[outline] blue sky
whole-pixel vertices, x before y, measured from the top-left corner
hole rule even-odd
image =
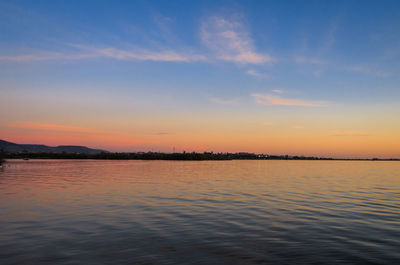
[[[2,111],[9,114],[0,120],[4,135],[10,135],[9,125],[15,123],[61,124],[85,126],[115,126],[120,130],[125,130],[124,123],[134,116],[177,119],[182,125],[193,126],[188,120],[220,117],[220,122],[242,116],[244,120],[256,119],[261,123],[276,123],[275,119],[308,123],[300,117],[313,117],[326,127],[321,115],[337,120],[350,118],[355,123],[374,113],[380,113],[369,124],[366,120],[360,128],[350,128],[351,122],[338,122],[341,131],[369,131],[377,121],[386,120],[387,124],[378,126],[388,133],[397,133],[398,128],[390,125],[399,113],[400,27],[400,3],[396,1],[0,1],[0,87],[2,94]],[[123,123],[115,124],[109,120],[126,115]],[[110,119],[95,122],[98,112]],[[24,111],[25,106],[29,106],[29,111]],[[160,127],[153,130],[165,131]],[[141,127],[144,132],[147,126]]]

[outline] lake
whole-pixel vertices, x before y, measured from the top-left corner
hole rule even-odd
[[[400,162],[384,161],[215,161],[137,161],[63,160],[9,160],[0,170],[0,264],[226,264],[400,264]]]

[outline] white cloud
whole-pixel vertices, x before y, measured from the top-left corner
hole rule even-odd
[[[255,100],[257,104],[264,105],[277,105],[292,106],[313,107],[320,107],[327,106],[327,102],[317,101],[312,101],[297,99],[293,99],[283,98],[275,95],[261,94],[252,94],[252,96]]]
[[[233,62],[244,64],[257,64],[270,63],[274,61],[274,58],[267,54],[257,53],[254,47],[253,42],[248,31],[245,28],[242,23],[236,20],[231,20],[216,16],[210,17],[203,21],[201,28],[201,37],[202,41],[207,47],[215,52],[218,59]]]

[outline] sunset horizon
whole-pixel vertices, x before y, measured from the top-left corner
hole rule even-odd
[[[321,158],[338,159],[362,159],[360,160],[368,159],[399,160],[399,157],[383,156],[377,156],[372,154],[368,155],[358,156],[357,154],[351,155],[347,153],[340,155],[340,153],[315,154],[313,153],[289,152],[289,151],[285,153],[262,151],[236,150],[232,149],[231,151],[222,150],[202,149],[196,149],[198,150],[188,148],[184,149],[179,148],[179,146],[175,146],[162,148],[147,147],[135,146],[130,149],[126,147],[122,146],[119,148],[114,148],[101,145],[89,145],[72,143],[51,143],[49,144],[41,142],[18,142],[10,141],[6,139],[0,139],[4,141],[20,145],[43,145],[51,147],[66,146],[78,146],[101,150],[108,152],[115,153],[144,153],[149,152],[170,154],[175,153],[216,153],[225,154],[230,153],[234,154],[241,153],[247,153],[259,155],[277,156],[302,157],[308,158],[311,157]],[[1,145],[0,150],[1,152]]]
[[[315,264],[338,265],[361,264],[400,265],[400,67],[400,0],[7,0],[0,1],[0,264],[77,265],[97,264],[202,265]]]
[[[118,5],[107,6],[107,13],[101,4],[59,2],[55,4],[24,1],[20,4],[4,1],[0,4],[3,22],[0,26],[3,37],[0,48],[0,87],[2,95],[0,99],[0,138],[19,143],[29,143],[83,145],[115,151],[157,151],[168,152],[172,150],[230,152],[245,152],[344,157],[400,157],[400,106],[398,48],[399,40],[394,30],[400,23],[391,5],[396,6],[396,1],[387,1],[383,6],[373,1],[358,5],[353,2],[312,2],[292,1],[290,5],[279,3],[236,2],[233,6],[207,1],[187,3],[179,1],[153,3],[136,1],[122,8]],[[376,18],[373,22],[365,15],[373,11]]]

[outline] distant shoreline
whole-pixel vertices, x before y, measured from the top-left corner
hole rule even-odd
[[[191,153],[167,153],[149,152],[127,153],[114,153],[106,152],[108,153],[90,154],[64,153],[5,153],[3,157],[7,159],[69,159],[73,160],[80,159],[107,160],[158,160],[181,161],[218,161],[241,160],[316,160],[347,161],[400,161],[400,159],[394,158],[385,159],[381,158],[336,158],[316,157],[279,155],[271,155],[248,153],[214,153],[210,152],[198,153],[193,152]]]
[[[400,158],[334,158],[313,156],[287,155],[260,154],[245,152],[235,152],[237,153],[221,152],[217,153],[211,152],[184,152],[179,153],[175,152],[171,153],[153,152],[111,152],[104,150],[91,148],[83,146],[60,145],[55,147],[39,144],[18,144],[0,139],[0,162],[2,158],[15,158],[20,159],[24,158],[35,159],[91,159],[114,160],[166,160],[189,161],[201,161],[208,160],[212,161],[223,160],[321,160],[378,161],[400,161]]]

